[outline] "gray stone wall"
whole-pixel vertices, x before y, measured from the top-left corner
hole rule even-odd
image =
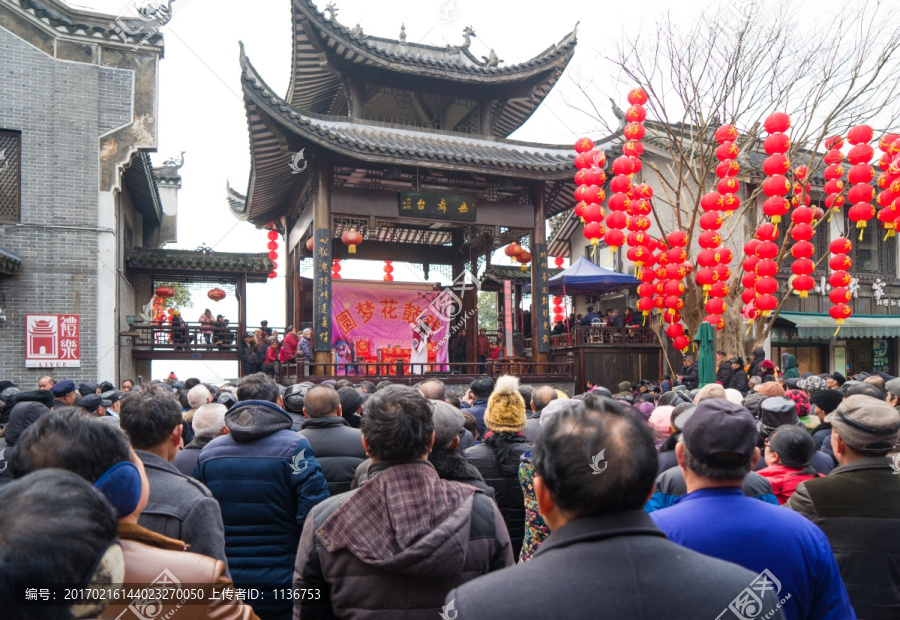
[[[133,80],[131,71],[53,58],[0,27],[0,128],[22,131],[22,211],[20,224],[0,224],[0,247],[22,258],[22,270],[18,277],[0,280],[0,299],[5,298],[6,323],[0,327],[0,377],[32,389],[47,370],[24,368],[25,339],[25,313],[80,314],[81,330],[81,368],[55,370],[52,375],[76,380],[97,379],[98,361],[116,355],[115,349],[97,350],[97,329],[115,329],[115,308],[98,308],[97,292],[101,277],[106,283],[116,281],[117,264],[98,258],[100,236],[116,234],[114,228],[98,227],[99,135],[129,121],[131,110]]]

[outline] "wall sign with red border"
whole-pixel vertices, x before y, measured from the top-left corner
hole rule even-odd
[[[27,314],[25,318],[26,322],[26,345],[25,366],[30,368],[80,367],[80,315],[49,315]]]

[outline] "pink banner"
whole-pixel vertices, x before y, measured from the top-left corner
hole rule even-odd
[[[334,281],[332,289],[332,341],[336,364],[354,361],[392,363],[401,359],[408,363],[415,340],[422,331],[414,332],[415,325],[422,322],[428,325],[427,350],[428,362],[442,364],[448,362],[447,343],[448,321],[441,319],[431,306],[441,293],[425,287],[415,289],[406,284],[398,285],[358,282]],[[424,361],[424,355],[417,361]]]

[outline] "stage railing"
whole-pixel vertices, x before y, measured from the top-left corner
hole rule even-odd
[[[211,326],[197,322],[186,322],[181,325],[173,326],[167,323],[136,324],[129,329],[138,335],[132,337],[132,346],[135,351],[188,351],[192,350],[207,351],[232,351],[236,349],[238,325],[232,323],[226,327]]]
[[[506,374],[545,380],[571,380],[574,376],[574,361],[540,363],[512,360],[489,360],[484,363],[421,363],[413,364],[403,361],[390,362],[310,363],[295,363],[281,364],[280,377],[282,382],[298,383],[307,380],[318,380],[330,378],[369,378],[390,379],[394,378],[411,380],[436,376],[443,377],[474,377],[480,375],[496,377]]]
[[[552,335],[550,341],[553,348],[572,346],[601,346],[656,345],[658,341],[653,331],[646,327],[638,326],[628,326],[621,328],[601,326],[576,326],[569,335],[565,333]]]

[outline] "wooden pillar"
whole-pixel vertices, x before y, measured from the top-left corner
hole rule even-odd
[[[333,172],[330,162],[320,161],[317,166],[318,182],[318,189],[315,201],[313,226],[314,230],[314,245],[313,250],[315,262],[313,296],[313,322],[315,357],[316,363],[330,363],[332,359],[331,328],[332,280],[331,274],[332,264],[332,248],[331,211],[330,204]]]
[[[247,331],[247,325],[246,306],[247,302],[246,295],[246,274],[241,274],[236,284],[236,295],[239,301],[238,332],[235,342],[237,344],[243,342],[244,335]],[[242,361],[239,361],[239,376],[244,377],[247,371]]]
[[[546,219],[545,210],[545,186],[543,182],[537,182],[532,189],[532,200],[534,211],[534,225],[531,242],[532,264],[532,307],[531,311],[532,329],[532,362],[549,362],[549,343],[550,327],[549,304],[549,289],[547,269]]]
[[[350,101],[350,112],[351,120],[357,121],[363,119],[364,115],[364,97],[365,85],[357,79],[349,79]]]
[[[299,330],[303,319],[300,279],[300,269],[299,260],[300,252],[299,247],[292,254],[290,261],[292,265],[292,275],[289,287],[289,293],[291,297],[292,318],[294,326]]]
[[[491,136],[491,100],[486,98],[479,99],[479,127],[481,135],[486,136]]]

